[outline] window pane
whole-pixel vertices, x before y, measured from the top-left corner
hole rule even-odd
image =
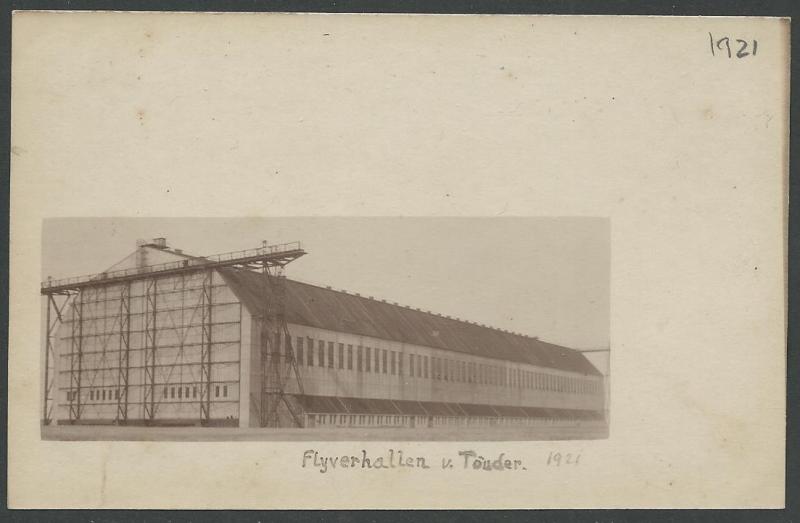
[[[348,370],[352,370],[353,368],[353,346],[350,344],[348,344],[347,349],[347,366]]]
[[[365,371],[370,373],[371,369],[371,348],[369,347],[365,347]]]
[[[296,360],[301,366],[304,362],[304,339],[301,337],[297,337],[296,342],[297,347],[296,348]]]
[[[340,343],[338,345],[338,366],[339,370],[344,368],[344,344]]]
[[[328,367],[333,369],[334,365],[334,343],[332,342],[328,342]]]
[[[307,340],[307,346],[308,350],[306,351],[307,357],[307,363],[306,361],[307,366],[313,366],[314,362],[314,344],[312,338],[308,337]]]
[[[319,340],[318,343],[318,366],[323,367],[325,366],[325,343],[323,340]]]

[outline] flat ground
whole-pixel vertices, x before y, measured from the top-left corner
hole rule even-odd
[[[473,428],[457,427],[425,428],[333,428],[287,429],[179,427],[129,427],[107,426],[51,426],[42,427],[42,438],[46,440],[79,441],[105,441],[109,440],[122,441],[520,441],[543,440],[582,440],[607,438],[607,430],[603,427],[524,427],[520,428],[498,427],[477,427]]]

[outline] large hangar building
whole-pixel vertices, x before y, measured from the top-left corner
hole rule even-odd
[[[580,352],[531,337],[369,297],[288,279],[282,275],[283,267],[306,252],[296,243],[207,257],[190,256],[158,239],[139,243],[134,253],[98,276],[42,282],[42,293],[48,302],[43,412],[44,424],[191,425],[252,427],[360,427],[535,426],[605,428],[603,375]]]

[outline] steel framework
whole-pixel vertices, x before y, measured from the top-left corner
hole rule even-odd
[[[199,386],[199,422],[206,425],[211,420],[212,388],[221,384],[212,377],[213,364],[226,364],[225,359],[215,362],[214,347],[231,341],[218,340],[214,330],[236,322],[213,318],[214,307],[233,306],[214,298],[215,288],[223,286],[214,282],[215,268],[234,268],[261,271],[269,288],[268,305],[261,320],[262,389],[260,406],[262,426],[276,426],[279,404],[285,404],[296,425],[302,423],[299,415],[286,400],[284,392],[290,375],[294,373],[300,391],[302,385],[296,365],[284,313],[283,267],[306,253],[298,242],[293,242],[205,257],[187,257],[181,261],[61,280],[42,281],[41,293],[47,300],[43,395],[43,424],[52,422],[55,403],[56,361],[55,341],[58,327],[69,320],[68,337],[68,366],[69,380],[67,390],[68,416],[70,424],[80,422],[88,402],[87,389],[93,386],[108,389],[108,400],[115,390],[113,420],[118,424],[129,423],[131,405],[140,405],[144,423],[153,423],[159,404],[166,401],[167,390],[160,396],[157,386],[168,382],[175,368],[195,365],[181,362],[158,363],[159,351],[179,350],[178,354],[193,343],[185,343],[196,312],[199,319],[200,380],[182,382],[189,397],[189,386]],[[178,276],[182,287],[179,306],[171,307],[167,298],[164,304],[158,296],[168,296],[170,290],[162,288]],[[185,305],[187,279],[198,278],[202,280],[196,304],[191,309]],[[118,349],[115,366],[105,366],[106,348],[111,338]],[[131,397],[131,374],[134,370],[138,373],[142,391],[138,401]],[[280,353],[280,334],[287,340],[284,354]],[[92,337],[98,338],[101,350],[92,350]],[[159,369],[167,373],[167,382],[157,376]],[[141,353],[138,366],[132,358],[133,352]],[[98,334],[99,329],[107,329],[107,321],[112,322],[111,329]],[[179,327],[171,315],[180,313]],[[111,312],[105,304],[118,301]],[[100,364],[91,365],[95,356],[100,357]],[[64,310],[71,304],[70,315],[65,317]],[[105,371],[113,371],[113,379],[104,375]],[[137,318],[138,331],[133,325],[133,316]],[[192,313],[187,323],[183,316]],[[99,374],[100,384],[93,383]],[[133,293],[134,284],[139,294]]]
[[[128,282],[122,286],[120,300],[120,309],[119,313],[120,323],[120,336],[118,360],[118,373],[119,395],[117,399],[117,413],[116,420],[117,424],[123,425],[127,423],[128,413],[128,404],[130,359],[131,339],[130,341],[131,328],[130,324],[131,318],[131,306],[130,302],[131,294],[131,284]]]
[[[288,399],[286,393],[287,384],[294,375],[299,394],[304,395],[302,383],[285,317],[285,278],[282,273],[282,265],[275,269],[274,275],[267,266],[261,269],[264,277],[265,295],[264,314],[261,321],[260,340],[262,381],[260,403],[260,426],[265,427],[280,427],[280,410],[283,405],[296,427],[303,427],[302,417]],[[281,338],[285,339],[281,353]]]

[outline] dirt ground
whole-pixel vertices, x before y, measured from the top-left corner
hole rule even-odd
[[[474,428],[450,427],[417,429],[413,428],[323,428],[301,429],[219,428],[193,427],[129,427],[107,426],[51,426],[42,427],[42,438],[46,440],[77,441],[291,441],[520,441],[543,440],[577,440],[602,439],[608,436],[607,428],[601,426],[583,427],[524,427],[520,428],[500,427],[478,427]]]

